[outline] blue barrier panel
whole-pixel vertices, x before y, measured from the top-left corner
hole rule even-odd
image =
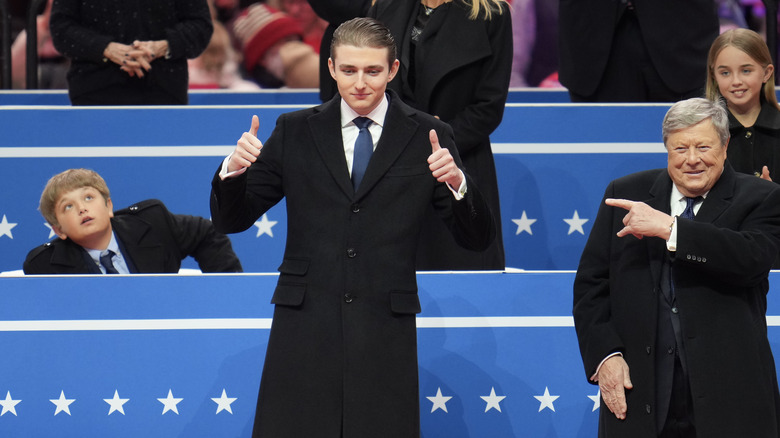
[[[269,106],[109,107],[78,108],[64,107],[0,108],[0,254],[0,271],[20,269],[27,251],[53,237],[36,208],[41,191],[50,176],[70,167],[90,167],[103,175],[112,191],[113,204],[118,209],[147,198],[160,198],[174,212],[209,216],[208,199],[211,178],[222,159],[232,151],[240,134],[249,128],[252,113],[261,116],[259,138],[267,139],[280,113],[306,107],[302,105]],[[666,166],[659,126],[669,105],[566,105],[507,104],[504,120],[492,137],[501,195],[503,227],[508,266],[533,270],[575,269],[604,190],[610,180],[638,170]],[[230,236],[246,270],[253,272],[274,272],[281,260],[286,234],[286,215],[283,202],[269,211],[252,229]],[[184,267],[195,267],[190,260]]]
[[[3,346],[3,358],[0,362],[0,437],[94,436],[127,437],[250,437],[256,398],[272,315],[270,300],[277,277],[272,274],[130,276],[0,277],[0,342]],[[570,313],[573,272],[530,272],[522,273],[450,274],[418,274],[422,313],[417,317],[421,421],[423,437],[594,437],[600,405],[594,401],[598,388],[587,383],[581,363]],[[780,346],[780,307],[774,286],[769,295],[769,339],[775,352]],[[780,282],[780,273],[771,273],[770,284]]]
[[[169,276],[0,278],[0,335],[7,359],[0,364],[0,404],[5,407],[0,418],[0,436],[109,436],[114,437],[249,436],[272,310],[269,303],[276,275],[206,276]],[[477,275],[420,275],[420,295],[425,314],[419,319],[420,399],[424,436],[537,436],[553,427],[562,436],[589,436],[596,419],[588,396],[596,390],[585,382],[578,368],[578,356],[566,304],[571,274],[481,274]],[[547,389],[561,398],[542,411],[536,398]],[[493,393],[497,396],[492,409],[482,398]],[[440,392],[449,401],[430,401]],[[579,416],[586,416],[588,422],[582,425]]]
[[[292,89],[270,90],[269,89],[254,91],[206,90],[190,90],[189,95],[189,105],[265,105],[288,104],[320,104],[319,92],[315,89]],[[66,90],[0,90],[0,106],[7,105],[21,106],[26,105],[70,105]],[[507,103],[570,103],[568,92],[564,89],[522,88],[524,89],[510,89],[507,98]]]

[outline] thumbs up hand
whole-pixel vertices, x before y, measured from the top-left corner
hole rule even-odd
[[[263,147],[262,142],[256,137],[259,127],[259,119],[257,115],[253,115],[250,130],[243,133],[237,144],[236,148],[230,158],[228,165],[228,172],[233,172],[251,166],[257,159]]]
[[[429,168],[437,181],[446,183],[456,190],[459,188],[463,180],[463,174],[457,166],[453,158],[448,149],[441,147],[435,130],[432,129],[429,134],[429,137],[432,148],[432,153],[428,158]]]

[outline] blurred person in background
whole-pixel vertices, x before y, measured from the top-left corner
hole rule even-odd
[[[49,22],[53,0],[47,0],[43,13],[37,16],[36,22],[38,64],[38,89],[67,89],[66,75],[69,67],[69,60],[58,52],[54,47],[51,37]],[[23,29],[17,36],[11,47],[12,63],[12,84],[15,89],[26,89],[27,33]]]
[[[58,51],[72,60],[67,83],[72,105],[127,105],[188,104],[188,69],[186,60],[197,57],[207,46],[211,38],[213,26],[206,0],[140,0],[133,2],[122,0],[54,0],[50,22],[53,44]]]
[[[229,33],[223,24],[219,21],[217,8],[215,0],[209,0],[209,4],[214,30],[210,41],[204,52],[196,58],[188,60],[189,82],[189,89],[225,89],[245,91],[256,90],[260,88],[256,83],[243,78],[240,66],[241,55],[234,48]]]
[[[319,54],[323,35],[328,25],[328,23],[317,15],[307,0],[265,0],[268,5],[287,14],[298,22],[302,29],[303,33],[303,41],[309,45]]]
[[[559,0],[559,68],[560,82],[567,88],[572,102],[671,102],[703,95],[701,79],[706,73],[707,51],[719,32],[718,10],[715,0],[618,0],[614,1],[594,0]]]
[[[249,78],[263,88],[317,88],[319,84],[319,55],[307,44],[303,42],[303,30],[297,21],[288,15],[263,3],[255,3],[243,10],[233,22],[231,28],[235,39],[241,49],[243,57],[243,65]]]

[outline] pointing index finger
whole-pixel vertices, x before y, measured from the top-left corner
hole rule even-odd
[[[605,204],[610,206],[622,208],[626,210],[630,210],[635,203],[634,201],[623,199],[608,198],[605,200]]]

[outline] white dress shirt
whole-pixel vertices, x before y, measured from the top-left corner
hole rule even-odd
[[[121,252],[114,232],[112,232],[111,240],[106,250],[85,249],[103,274],[107,272],[100,262],[100,256],[110,250],[114,252],[112,259],[112,263],[119,274],[130,274],[129,270]]]
[[[684,211],[687,205],[686,196],[681,193],[673,183],[670,205],[671,207],[671,214],[674,218],[672,223],[670,236],[666,244],[669,251],[675,252],[677,248],[677,219]],[[698,212],[704,199],[706,199],[708,192],[702,196],[702,200],[693,205],[694,216]]]

